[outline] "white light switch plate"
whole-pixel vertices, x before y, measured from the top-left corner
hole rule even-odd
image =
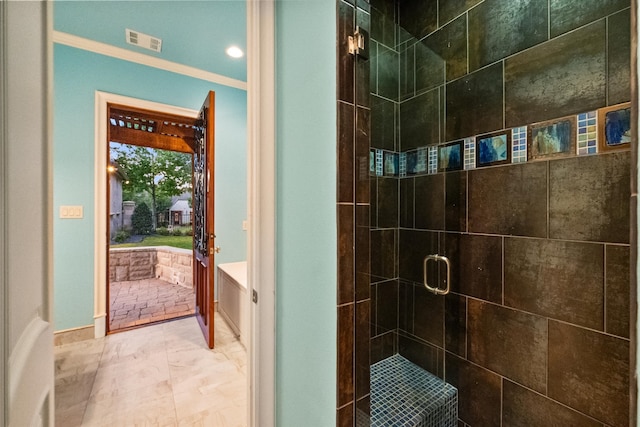
[[[83,206],[70,206],[66,205],[64,206],[60,206],[59,217],[63,219],[79,219],[83,218]]]
[[[243,220],[242,223],[242,230],[246,231],[248,228],[247,220]]]

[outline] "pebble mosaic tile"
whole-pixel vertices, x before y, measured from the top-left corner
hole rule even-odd
[[[400,355],[397,354],[371,365],[371,427],[457,427],[458,409],[458,393],[456,388],[414,364]]]
[[[464,169],[467,170],[474,169],[476,166],[476,144],[475,137],[464,138]]]
[[[438,172],[438,147],[436,146],[429,146],[428,149],[428,165],[427,172],[430,174],[434,174]],[[419,153],[420,155],[420,151],[419,149]]]
[[[522,163],[527,161],[527,126],[512,129],[512,163]]]
[[[586,113],[582,113],[577,116],[577,154],[580,155],[597,154],[597,112],[594,111]]]

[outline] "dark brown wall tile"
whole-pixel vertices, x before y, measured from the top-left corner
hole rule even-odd
[[[414,297],[414,285],[408,281],[399,280],[399,301],[398,324],[398,329],[409,334],[413,334]]]
[[[391,177],[389,178],[382,178],[378,180],[378,193],[377,197],[378,209],[378,227],[383,228],[398,228],[398,207],[399,197],[398,192],[399,180]]]
[[[494,236],[468,235],[451,233],[446,233],[442,253],[451,259],[451,289],[455,292],[497,303],[502,303],[502,237]]]
[[[445,296],[445,349],[458,355],[464,358],[466,357],[466,314],[467,298],[465,297],[451,293]]]
[[[458,392],[459,418],[466,423],[475,427],[494,427],[500,425],[501,398],[501,378],[497,375],[449,353],[446,353],[446,381],[456,387]]]
[[[398,339],[398,352],[402,356],[436,376],[444,378],[444,352],[442,349],[419,340],[419,339],[403,334],[399,334]]]
[[[338,74],[337,78],[338,82],[338,99],[350,103],[354,103],[354,88],[355,82],[354,78],[355,74],[354,69],[354,56],[348,53],[348,36],[353,34],[355,30],[354,25],[355,14],[354,7],[343,1],[338,1],[337,26],[337,40],[338,44],[337,49]]]
[[[538,427],[561,426],[602,427],[602,424],[545,397],[541,395],[531,391],[505,379],[503,386],[503,425],[508,426],[517,426]]]
[[[419,39],[436,30],[437,26],[437,14],[438,0],[404,0],[400,3],[399,14],[399,25],[415,37]]]
[[[416,228],[433,230],[444,230],[445,208],[444,180],[445,174],[426,175],[420,176],[415,178],[415,224]]]
[[[353,106],[342,102],[338,102],[338,160],[337,158],[338,166],[337,176],[338,186],[338,202],[352,203],[354,199],[353,170],[354,150],[355,114]]]
[[[423,43],[432,51],[445,62],[446,76],[446,80],[450,81],[460,77],[467,73],[467,17],[463,15],[443,27],[423,40]]]
[[[450,231],[466,231],[467,227],[467,171],[458,171],[445,174],[445,230]]]
[[[576,1],[556,0],[550,0],[550,26],[551,36],[553,37],[581,26],[616,12],[630,5],[630,0],[609,0],[605,1],[599,0],[580,0]]]
[[[627,426],[629,407],[629,341],[554,321],[549,321],[549,368],[548,396],[612,426]]]
[[[412,97],[415,95],[415,44],[411,44],[400,49],[400,56],[399,81],[400,87],[399,98],[401,101]]]
[[[468,345],[467,352],[469,360],[514,380],[534,390],[544,393],[546,389],[547,319],[491,304],[469,299],[467,308],[468,314]]]
[[[411,281],[421,283],[423,282],[423,261],[425,256],[438,253],[438,234],[433,232],[410,230],[400,230],[399,235],[399,272],[400,278]]]
[[[505,305],[526,311],[603,331],[604,305],[604,246],[599,244],[530,239],[505,238]]]
[[[630,156],[630,152],[619,152],[611,154],[564,159],[550,162],[549,213],[549,232],[551,238],[625,243],[629,243]]]
[[[539,237],[547,237],[547,164],[539,162],[501,167],[480,169],[469,171],[469,205],[468,209],[469,227],[470,232]]]
[[[421,93],[427,90],[433,89],[446,83],[445,66],[445,61],[437,54],[422,42],[415,43],[415,89],[416,93]]]
[[[413,320],[414,330],[412,334],[438,347],[443,347],[444,343],[444,298],[437,296],[430,292],[423,286],[416,286],[414,290],[414,318]]]
[[[395,140],[396,130],[395,120],[397,104],[393,102],[371,94],[371,147],[381,149],[392,151],[396,150]]]
[[[337,206],[338,212],[338,304],[342,304],[353,301],[355,296],[354,292],[354,218],[353,213],[354,207],[351,203],[346,205],[340,204]]]
[[[382,45],[378,45],[377,62],[377,79],[378,87],[377,94],[386,98],[396,101],[398,100],[399,90],[399,78],[398,74],[399,60],[399,55],[397,51],[388,48]]]
[[[501,0],[487,0],[469,11],[469,66],[472,71],[547,40],[548,19],[548,0],[505,1]]]
[[[371,12],[371,38],[390,47],[395,47],[396,43],[395,35],[396,33],[396,25],[394,21],[394,9],[393,2],[386,2],[389,4],[382,5],[376,4],[372,5]]]
[[[586,27],[530,49],[507,59],[505,63],[505,99],[506,127],[518,126],[596,109],[606,104],[605,21],[600,21]]]
[[[376,284],[376,312],[377,316],[376,321],[376,325],[378,333],[382,333],[397,330],[398,314],[398,280],[391,280]]]
[[[355,385],[355,398],[360,399],[368,394],[370,390],[370,353],[369,349],[370,333],[369,329],[370,325],[370,301],[366,300],[356,304],[355,313]]]
[[[499,63],[472,73],[450,83],[446,87],[446,112],[447,110],[445,140],[449,141],[492,131],[503,128],[503,65]]]
[[[378,48],[379,44],[374,39],[370,39],[369,63],[370,65],[370,79],[369,83],[371,96],[378,93],[378,80],[377,76],[378,62]]]
[[[369,107],[370,103],[370,71],[371,65],[369,59],[366,60],[360,57],[355,60],[356,74],[355,78],[356,80],[355,88],[356,96],[356,104],[359,106]],[[357,2],[358,6],[356,9],[356,25],[370,33],[371,25],[371,16],[368,12],[370,8],[367,1],[362,0]]]
[[[606,246],[606,291],[606,332],[627,338],[629,337],[630,307],[630,248],[625,246]]]
[[[370,180],[370,226],[372,230],[378,228],[377,200],[378,181],[378,177],[371,177]]]
[[[355,295],[356,301],[359,301],[370,298],[370,284],[371,278],[370,259],[370,246],[369,205],[356,205],[356,216],[355,223],[356,227],[355,244]]]
[[[370,235],[371,243],[371,271],[372,281],[378,281],[397,277],[396,258],[396,231],[391,229],[383,230],[372,230]]]
[[[400,103],[400,147],[401,151],[405,151],[431,144],[440,142],[440,125],[441,121],[439,111],[439,91],[435,89],[404,102]]]
[[[405,228],[414,228],[414,184],[415,180],[411,178],[400,179],[400,197],[399,220],[399,226]]]
[[[397,353],[397,344],[398,338],[396,332],[390,332],[377,336],[371,339],[371,356],[370,356],[372,364],[389,357]]]
[[[337,369],[338,385],[338,408],[354,400],[354,374],[353,370],[354,362],[354,303],[337,307],[338,313],[338,365]]]
[[[464,12],[471,8],[483,0],[440,0],[438,14],[439,12],[439,25],[443,25],[459,15]]]
[[[358,426],[362,425],[365,426],[370,426],[370,396],[366,396],[356,401],[356,414],[355,425]]]
[[[356,128],[355,151],[355,163],[352,167],[353,173],[355,177],[355,198],[357,203],[369,203],[370,181],[369,171],[370,153],[370,137],[371,133],[370,126],[371,113],[369,109],[358,107],[356,110]]]
[[[608,37],[607,60],[608,73],[607,77],[608,89],[608,105],[614,105],[620,103],[629,101],[631,93],[630,86],[630,75],[631,71],[630,58],[631,47],[630,10],[628,9],[608,17]]]
[[[337,426],[342,427],[353,427],[354,411],[354,405],[353,403],[338,409],[337,414]]]

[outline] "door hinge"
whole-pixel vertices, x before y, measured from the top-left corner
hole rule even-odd
[[[349,54],[353,55],[358,56],[366,60],[369,59],[369,36],[368,32],[357,26],[354,34],[348,37]]]
[[[257,304],[258,302],[258,292],[254,289],[252,292],[252,299],[253,303]]]

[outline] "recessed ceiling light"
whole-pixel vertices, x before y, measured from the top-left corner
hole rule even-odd
[[[239,47],[235,46],[230,46],[230,47],[226,49],[226,53],[231,57],[235,58],[239,58],[243,57],[244,53]]]

